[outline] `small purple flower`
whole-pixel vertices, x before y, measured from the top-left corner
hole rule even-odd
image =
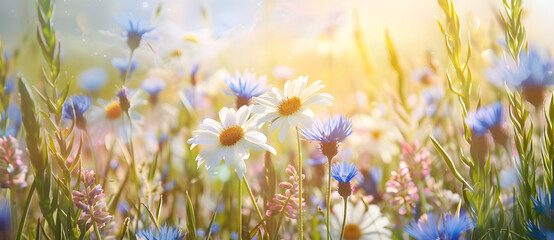
[[[103,88],[107,82],[108,76],[107,71],[102,68],[91,68],[81,72],[79,76],[78,77],[78,84],[80,88],[86,91],[94,92],[99,90]]]
[[[89,171],[81,170],[81,177],[84,187],[82,191],[73,190],[72,192],[74,205],[83,211],[77,222],[80,225],[84,225],[87,230],[93,225],[93,218],[98,228],[102,228],[114,218],[105,210],[106,206],[104,199],[105,196],[101,184],[95,185],[95,174],[93,170]],[[92,214],[90,213],[92,208]]]
[[[145,34],[153,30],[155,28],[150,26],[150,21],[136,18],[131,14],[126,14],[114,19],[114,22],[127,32],[123,35],[127,37],[127,44],[132,51],[136,49],[139,45],[144,35]]]
[[[26,174],[28,170],[26,166],[21,159],[22,152],[19,148],[17,140],[14,137],[11,136],[7,137],[0,137],[0,187],[5,188],[23,188],[27,187]]]
[[[300,177],[297,173],[296,169],[291,165],[289,164],[286,170],[287,174],[289,174],[289,182],[282,182],[278,185],[285,190],[285,195],[280,194],[276,193],[271,201],[268,201],[267,204],[269,210],[265,211],[267,216],[274,216],[284,211],[284,215],[292,219],[297,219],[299,215],[299,207],[301,202],[304,210],[305,203],[304,199],[299,195],[298,181]],[[302,176],[303,180],[305,177],[303,174]]]
[[[414,179],[420,179],[422,180],[429,176],[431,169],[431,156],[429,151],[424,147],[420,148],[418,141],[414,141],[412,145],[406,143],[402,143],[402,154],[400,155],[400,159],[406,162]]]
[[[129,93],[126,87],[122,87],[122,88],[116,91],[116,95],[119,99],[120,107],[123,113],[124,112],[128,112],[128,111],[131,106],[130,98]]]
[[[77,127],[81,129],[86,129],[86,120],[84,114],[89,108],[91,104],[91,99],[89,96],[85,96],[81,94],[82,95],[75,95],[66,100],[63,106],[62,118],[71,120],[75,119]]]
[[[386,191],[391,197],[390,201],[391,205],[396,206],[400,206],[399,210],[399,214],[403,215],[410,211],[415,207],[415,203],[419,198],[417,193],[418,189],[411,176],[407,163],[401,160],[398,172],[392,171],[389,179],[386,184]]]

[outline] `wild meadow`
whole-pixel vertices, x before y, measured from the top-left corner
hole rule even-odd
[[[394,239],[554,239],[554,63],[549,24],[537,24],[533,14],[554,6],[544,1],[494,0],[470,4],[461,0],[409,1],[344,1],[149,1],[6,0],[0,15],[0,239],[302,239],[325,240]],[[419,8],[425,16],[414,17]],[[427,26],[416,35],[419,26]]]

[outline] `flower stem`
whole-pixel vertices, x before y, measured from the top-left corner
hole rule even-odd
[[[284,203],[279,215],[279,219],[277,225],[274,236],[274,239],[278,239],[277,238],[279,232],[279,229],[281,225],[284,215],[284,213],[289,202],[291,197],[294,195],[292,194],[290,194],[285,202],[286,203]]]
[[[239,228],[238,230],[239,240],[242,240],[242,201],[242,182],[239,178],[238,185],[238,212],[239,210],[238,219]]]
[[[343,238],[345,228],[345,224],[347,215],[347,198],[343,198],[344,200],[344,213],[342,227],[341,229],[340,240],[344,239]]]
[[[97,163],[95,155],[95,151],[93,141],[91,136],[88,131],[85,131],[86,136],[87,135],[90,146],[90,149],[92,161],[94,163],[95,171],[95,172],[99,173],[98,163]],[[107,166],[108,168],[110,167],[108,166]]]
[[[137,193],[139,193],[140,189],[138,181],[138,177],[136,165],[134,150],[133,140],[133,136],[132,132],[133,124],[132,119],[128,111],[126,114],[125,114],[129,120],[129,134],[128,138],[129,142],[129,150],[131,159],[131,163],[133,180],[135,181],[137,189]],[[124,123],[123,125],[123,129],[125,127]]]
[[[327,236],[327,240],[330,240],[330,223],[330,209],[331,203],[330,205],[331,197],[331,189],[332,177],[331,170],[332,158],[328,156],[328,192],[327,197],[326,216],[326,220]]]
[[[246,186],[246,188],[250,196],[251,200],[253,204],[257,214],[260,219],[261,223],[262,221],[262,226],[263,226],[265,230],[267,230],[264,218],[256,202],[256,200],[253,195],[252,191],[246,178],[244,175],[243,180]]]
[[[128,64],[126,69],[125,74],[123,78],[123,84],[125,84],[129,73],[132,60],[132,57],[134,53],[134,49],[132,49],[130,54]]]
[[[22,215],[17,232],[16,240],[20,240],[22,236],[23,230],[27,217],[29,210],[36,186],[36,184],[34,180],[33,179],[33,183],[31,185],[27,198],[24,209],[23,210]]]
[[[96,237],[97,240],[101,240],[102,239],[99,232],[98,227],[95,220],[94,219],[93,215],[94,213],[91,214],[93,225],[93,226]]]
[[[423,212],[422,213],[426,212],[426,205],[427,203],[424,191],[424,186],[423,181],[420,180],[418,186],[418,193],[421,200],[421,208],[419,212]]]
[[[303,178],[302,171],[302,153],[301,149],[300,132],[298,127],[296,127],[297,138],[298,152],[298,165],[299,179],[298,183],[299,195],[299,240],[303,240],[303,209],[302,202],[303,204],[303,199],[302,192],[303,194],[302,187],[302,182]]]

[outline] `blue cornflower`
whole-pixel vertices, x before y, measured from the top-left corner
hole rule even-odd
[[[536,48],[531,48],[527,54],[523,50],[520,54],[517,64],[512,58],[505,58],[497,63],[485,73],[488,80],[496,86],[503,88],[505,84],[515,88],[522,89],[522,94],[524,98],[536,107],[541,105],[547,93],[545,89],[546,87],[554,84],[554,76],[552,72],[554,69],[554,62],[552,59],[543,57]]]
[[[552,198],[552,195],[554,195],[554,189],[551,194],[547,190],[543,191],[539,186],[539,189],[538,194],[536,199],[532,197],[531,196],[533,203],[533,209],[538,212],[550,219],[551,222],[554,222],[554,202]]]
[[[128,63],[129,65],[128,59],[121,58],[117,57],[115,57],[111,59],[111,63],[113,67],[120,71],[122,78],[124,77],[126,70],[127,72]],[[132,60],[129,66],[129,74],[131,74],[138,66],[138,65],[137,61],[133,60]]]
[[[369,170],[364,170],[362,169],[356,178],[357,180],[357,186],[362,189],[363,189],[366,195],[371,195],[378,198],[380,197],[378,193],[378,187],[380,182],[381,182],[383,175],[383,169],[380,167],[373,167]]]
[[[486,71],[485,75],[489,81],[498,87],[503,88],[505,83],[509,86],[517,88],[529,86],[546,86],[554,84],[554,77],[552,73],[554,65],[554,61],[549,58],[545,59],[536,48],[531,48],[526,55],[525,51],[520,52],[518,64],[510,57],[505,57],[499,61],[490,69]]]
[[[153,30],[155,28],[150,26],[150,20],[139,19],[135,18],[132,14],[126,14],[114,19],[114,22],[120,27],[126,31],[126,35],[123,35],[127,37],[127,43],[129,47],[132,51],[139,46],[144,34],[145,34]]]
[[[195,86],[197,82],[197,76],[199,69],[199,65],[200,64],[196,63],[191,66],[190,77],[192,87],[193,86]]]
[[[455,240],[459,239],[461,234],[466,231],[474,228],[475,226],[471,218],[464,213],[460,212],[459,216],[453,216],[449,213],[443,214],[437,227],[437,223],[433,214],[427,214],[427,223],[421,218],[417,223],[412,220],[411,224],[405,227],[404,230],[407,233],[412,237],[418,240],[438,239],[439,240]]]
[[[108,78],[108,74],[107,73],[104,69],[100,68],[91,68],[81,72],[81,73],[78,77],[78,83],[80,88],[86,91],[88,91],[92,92],[97,91],[103,88],[106,83]]]
[[[321,151],[314,151],[310,154],[309,158],[306,159],[306,164],[308,164],[310,166],[319,166],[324,164],[328,162],[328,161],[327,157],[322,154]]]
[[[4,90],[4,94],[6,94],[7,95],[12,93],[15,87],[15,81],[13,76],[10,76],[5,83]]]
[[[85,129],[86,125],[86,120],[84,114],[89,108],[91,104],[91,99],[89,96],[85,96],[81,94],[82,95],[75,95],[65,101],[63,108],[62,118],[65,119],[71,119],[69,120],[75,119],[77,127],[81,129]]]
[[[137,239],[152,240],[180,240],[184,238],[184,235],[181,235],[181,230],[177,228],[169,227],[166,225],[163,226],[158,229],[160,230],[154,229],[144,230],[137,233]]]
[[[352,121],[348,117],[341,115],[337,115],[333,117],[329,116],[326,122],[314,121],[314,123],[310,129],[303,129],[302,134],[305,138],[311,142],[316,141],[320,142],[320,148],[322,153],[330,160],[338,153],[338,144],[343,142],[348,136],[352,134]]]
[[[12,239],[11,232],[11,216],[9,200],[5,198],[1,197],[3,198],[0,198],[0,239]]]
[[[253,97],[258,97],[269,89],[265,86],[266,76],[262,76],[256,80],[256,73],[251,73],[245,70],[242,76],[239,71],[236,71],[235,77],[228,76],[224,80],[225,83],[229,88],[232,92],[224,91],[228,94],[237,97],[237,109],[244,105],[249,105],[250,101]]]
[[[525,233],[533,239],[540,240],[549,240],[554,239],[554,232],[544,228],[542,229],[535,225],[530,221],[528,222],[527,223],[527,227],[529,228],[530,232]]]
[[[8,116],[9,124],[6,128],[5,134],[0,128],[0,136],[11,136],[15,137],[17,134],[20,128],[22,121],[22,117],[20,109],[17,105],[10,104],[7,110],[8,110]],[[5,113],[4,110],[1,114],[1,118],[5,118]]]
[[[207,98],[206,97],[206,93],[201,90],[201,89],[193,87],[189,87],[180,91],[179,94],[182,102],[186,109],[191,112],[197,109],[204,109],[209,103]]]
[[[163,79],[157,78],[147,78],[149,79],[145,79],[141,84],[141,87],[150,95],[157,95],[163,90],[166,88],[166,83]]]
[[[302,134],[305,138],[311,142],[316,141],[324,143],[340,142],[344,142],[347,137],[352,134],[352,121],[348,117],[341,115],[337,115],[333,117],[329,116],[329,117],[325,123],[319,121],[315,121],[311,129],[303,129]]]
[[[430,117],[435,116],[438,110],[440,103],[444,97],[445,94],[442,88],[437,85],[434,86],[426,89],[422,91],[421,95],[424,105],[425,113]]]
[[[356,177],[358,169],[352,162],[349,166],[345,160],[342,166],[338,162],[333,165],[331,169],[331,173],[333,178],[339,182],[338,187],[338,191],[340,195],[346,200],[352,193],[352,187],[350,181]]]
[[[504,119],[503,112],[503,106],[500,102],[496,102],[486,107],[481,107],[474,113],[469,113],[466,120],[471,128],[472,132],[478,137],[480,137],[486,134],[488,130],[496,126],[498,126],[502,123]]]
[[[537,198],[531,197],[533,204],[533,209],[538,212],[542,215],[539,222],[541,227],[540,228],[531,222],[530,221],[526,224],[531,231],[526,234],[536,239],[554,239],[554,229],[548,229],[547,226],[554,226],[554,202],[552,198],[554,194],[554,189],[551,194],[546,188],[544,191],[539,187]]]
[[[350,165],[345,161],[344,161],[341,168],[341,164],[337,162],[337,163],[333,164],[331,171],[332,175],[333,178],[342,183],[350,183],[351,180],[356,176],[358,169],[354,164],[355,163],[351,163]]]

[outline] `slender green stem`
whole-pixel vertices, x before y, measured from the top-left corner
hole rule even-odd
[[[257,214],[260,219],[261,223],[262,221],[262,226],[263,226],[265,230],[267,230],[264,218],[256,202],[256,200],[253,194],[248,182],[246,178],[244,175],[243,180],[246,186],[246,188],[250,196],[252,203],[253,204]]]
[[[108,161],[106,168],[104,170],[102,185],[102,186],[106,186],[109,172],[110,168],[110,159],[112,159],[114,153],[114,149],[116,144],[116,138],[114,138],[112,142],[111,146],[108,153],[108,157],[106,158]]]
[[[95,171],[95,172],[99,173],[98,163],[97,163],[95,155],[95,151],[93,141],[88,131],[85,131],[86,135],[87,135],[90,146],[90,149],[92,161],[94,163]]]
[[[34,180],[30,188],[26,202],[23,210],[21,219],[19,225],[17,233],[16,240],[20,240],[22,236],[23,230],[27,216],[31,203],[34,193],[36,186],[35,182]]]
[[[124,223],[123,230],[119,239],[119,240],[123,240],[124,237],[126,232],[127,232],[130,220],[130,219],[128,216],[124,221]]]
[[[327,197],[326,216],[326,220],[327,236],[327,240],[330,240],[330,227],[329,223],[330,219],[330,209],[331,203],[330,205],[331,197],[331,189],[332,177],[331,170],[332,158],[328,157],[328,192]]]
[[[344,213],[342,227],[341,229],[340,240],[344,239],[343,238],[345,227],[346,220],[347,214],[347,199],[346,197],[342,199],[344,199]]]
[[[102,239],[97,226],[96,221],[95,222],[93,215],[94,215],[92,212],[91,216],[94,230],[96,237],[96,239],[100,240]]]
[[[123,78],[123,84],[125,84],[127,80],[130,69],[131,64],[133,55],[134,53],[134,49],[132,49],[130,54],[128,64],[126,69],[125,74]]]
[[[133,131],[132,133],[133,125],[132,119],[128,110],[126,113],[125,111],[125,116],[121,117],[124,119],[126,115],[129,121],[129,144],[131,160],[131,165],[134,178],[133,177],[133,182],[135,182],[135,186],[136,188],[137,194],[140,193],[140,186],[139,184],[137,171],[135,157],[134,151],[133,136]],[[139,195],[137,209],[138,207],[138,212],[137,216],[139,216],[140,216],[141,202],[140,196]],[[137,229],[140,218],[138,217],[137,217],[135,223],[135,229]],[[132,58],[132,54],[131,52],[131,56]]]
[[[239,240],[242,240],[242,201],[242,182],[239,178],[238,185],[238,220],[239,228],[238,230]]]
[[[290,199],[293,195],[294,194],[290,194],[287,199],[283,205],[282,210],[281,208],[279,220],[275,231],[274,238],[274,239],[278,239],[277,238],[279,232],[279,229],[281,225],[284,215],[285,210],[287,205],[290,200]]]
[[[426,205],[427,203],[424,191],[424,186],[423,181],[419,180],[418,187],[418,193],[420,197],[421,201],[421,207],[420,212],[426,213]]]
[[[155,174],[155,171],[157,167],[158,158],[161,153],[159,152],[161,151],[157,151],[154,156],[154,160],[151,166],[149,174],[149,180],[151,183]]]
[[[299,195],[299,240],[303,240],[303,210],[302,203],[303,198],[302,193],[303,193],[302,188],[303,177],[302,172],[302,155],[301,146],[300,135],[300,131],[298,127],[296,127],[297,138],[298,152],[298,167],[299,179],[298,183]]]
[[[131,117],[128,111],[125,114],[129,120],[129,144],[129,148],[131,159],[131,164],[133,176],[133,178],[132,178],[135,183],[137,189],[137,193],[141,192],[140,191],[140,187],[139,186],[137,170],[136,165],[134,150],[133,138],[132,131],[133,125]],[[123,115],[123,119],[125,118]]]

